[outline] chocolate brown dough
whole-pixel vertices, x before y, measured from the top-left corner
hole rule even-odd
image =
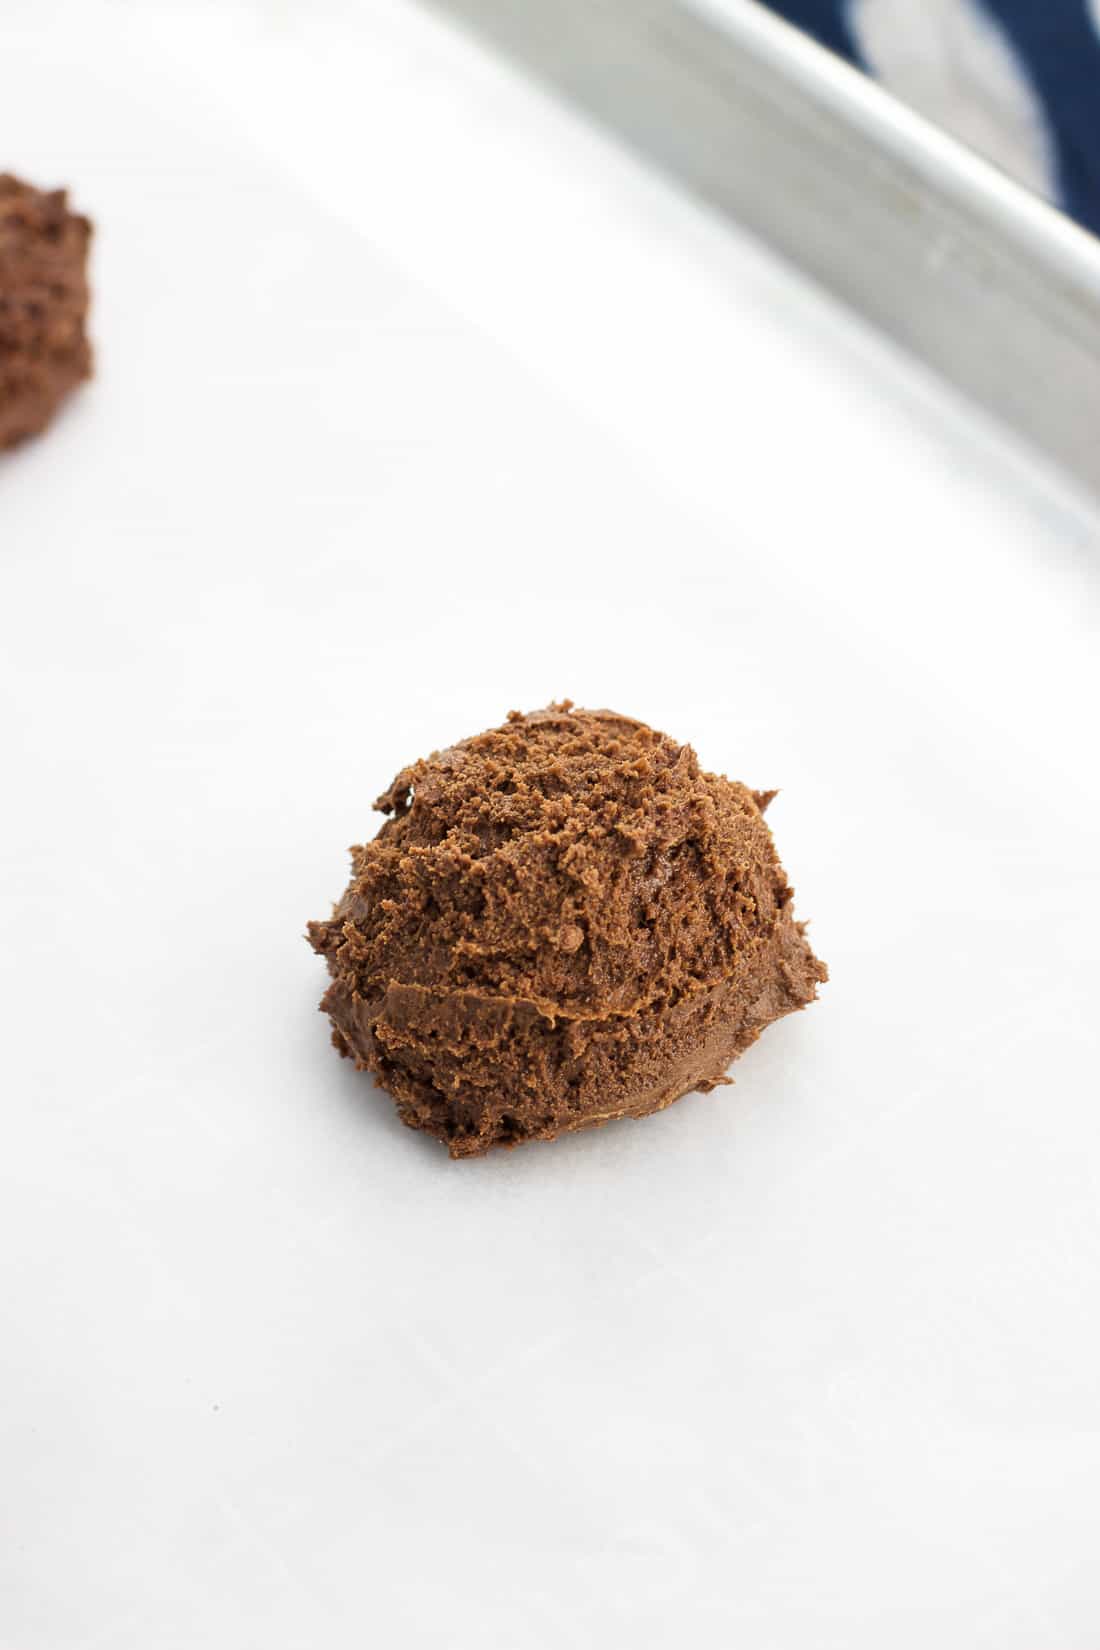
[[[7,174],[0,174],[0,450],[44,430],[64,397],[91,372],[91,351],[84,332],[89,296],[84,263],[92,229],[88,219],[69,211],[65,190],[42,192]]]
[[[310,938],[333,977],[321,1006],[332,1018],[334,1043],[394,1096],[403,1121],[446,1142],[454,1158],[663,1108],[687,1092],[727,1082],[726,1068],[773,1020],[812,1001],[827,972],[809,948],[762,812],[772,796],[702,771],[692,750],[634,720],[608,711],[576,710],[566,701],[527,715],[511,712],[506,724],[405,768],[375,806],[390,817],[367,846],[353,848],[353,878],[329,921],[310,924]]]

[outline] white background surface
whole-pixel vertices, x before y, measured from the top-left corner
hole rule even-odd
[[[1100,1178],[1095,1081],[1097,532],[1080,510],[789,276],[416,12],[381,5],[264,13],[73,12],[67,36],[18,8],[8,23],[2,161],[43,181],[69,180],[96,220],[98,378],[48,437],[0,467],[0,667],[7,788],[1,865],[5,1139],[0,1157],[0,1643],[4,1650],[341,1650],[345,1646],[747,1650],[1087,1649],[1100,1643]],[[464,1164],[398,1125],[388,1101],[332,1054],[315,1007],[324,979],[300,932],[343,887],[346,844],[373,831],[369,802],[409,757],[563,693],[644,716],[696,745],[706,764],[784,792],[769,816],[832,980],[815,1009],[775,1027],[737,1067],[737,1086],[647,1120]]]

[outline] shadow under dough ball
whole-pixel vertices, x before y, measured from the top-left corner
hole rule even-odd
[[[90,220],[69,210],[65,190],[42,191],[0,172],[0,451],[44,430],[71,389],[91,375],[92,357],[85,330],[89,299],[85,264],[92,231]]]
[[[625,715],[576,709],[566,701],[507,722],[404,769],[374,806],[390,817],[370,843],[352,850],[353,876],[330,920],[310,924],[309,937],[333,976],[321,1006],[332,1017],[334,1044],[392,1094],[404,1123],[437,1136],[456,1158],[663,1108],[688,1092],[726,1082],[725,1069],[772,1021],[811,1002],[826,974],[792,913],[792,894],[762,814],[772,796],[702,771],[693,750]]]

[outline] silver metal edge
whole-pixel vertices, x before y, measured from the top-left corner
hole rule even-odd
[[[436,10],[460,19],[710,203],[754,232],[1100,495],[1100,242],[753,0],[426,0]]]

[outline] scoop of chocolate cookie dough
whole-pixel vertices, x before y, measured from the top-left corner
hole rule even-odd
[[[701,770],[693,750],[631,718],[562,702],[505,723],[402,770],[375,806],[390,817],[370,843],[352,850],[353,876],[331,919],[309,925],[311,944],[325,957],[333,980],[320,1006],[332,1017],[334,1043],[394,1096],[403,1122],[443,1139],[454,1158],[660,1109],[687,1093],[726,1082],[725,1069],[772,1021],[811,1002],[826,975],[793,915],[791,891],[762,814],[772,796]]]
[[[85,265],[91,233],[90,220],[70,210],[64,190],[41,191],[5,173],[0,173],[0,451],[44,430],[68,392],[91,374],[91,350],[84,331],[89,299]]]

